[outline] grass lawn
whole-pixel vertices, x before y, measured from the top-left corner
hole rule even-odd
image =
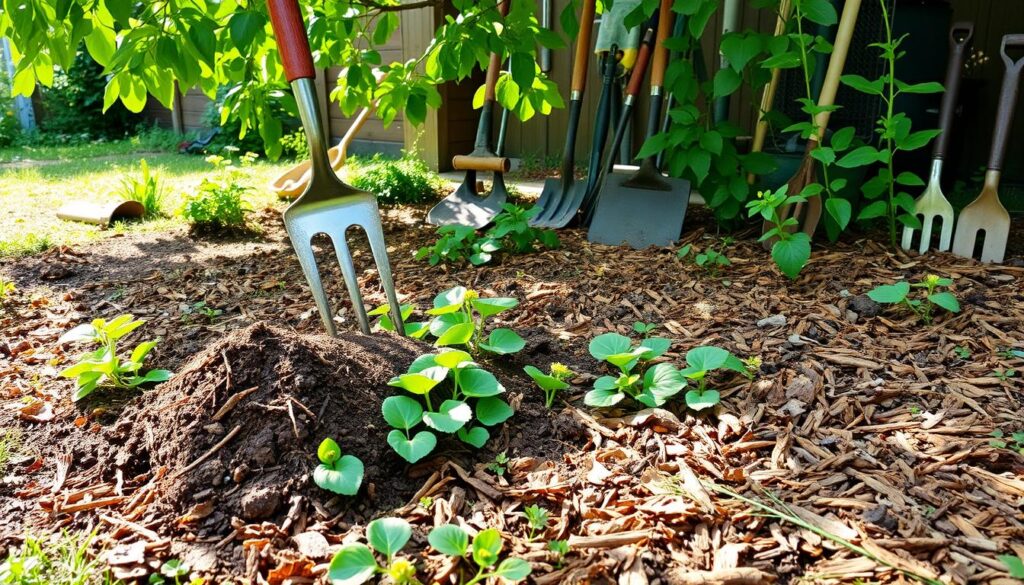
[[[185,221],[174,213],[180,208],[184,195],[191,193],[214,168],[202,156],[160,152],[139,152],[140,147],[130,141],[94,145],[6,149],[0,150],[0,258],[34,253],[53,246],[73,244],[102,236],[116,230],[162,230]],[[56,210],[68,201],[79,200],[102,203],[118,200],[122,178],[140,176],[139,161],[146,159],[168,191],[164,209],[173,215],[164,219],[116,226],[108,230],[89,224],[62,221],[56,217]],[[244,184],[252,188],[246,198],[252,210],[276,203],[276,198],[266,187],[267,183],[293,163],[287,162],[271,163],[262,161],[247,169]]]

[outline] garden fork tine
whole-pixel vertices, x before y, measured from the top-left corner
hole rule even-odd
[[[389,264],[380,216],[375,197],[371,194],[354,188],[340,181],[330,166],[315,84],[315,71],[300,10],[296,0],[268,0],[268,5],[283,65],[292,88],[309,145],[312,172],[310,182],[300,197],[285,210],[284,219],[286,228],[328,333],[336,335],[331,306],[321,279],[312,247],[312,238],[319,234],[326,234],[333,244],[360,328],[365,334],[370,332],[369,321],[361,296],[355,268],[346,238],[349,227],[360,226],[366,234],[382,285],[387,295],[392,320],[400,334],[405,334]]]

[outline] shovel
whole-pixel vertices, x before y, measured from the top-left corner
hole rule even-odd
[[[616,245],[625,243],[635,249],[642,249],[651,246],[666,246],[677,240],[682,230],[690,194],[690,183],[684,179],[664,177],[656,163],[656,155],[645,157],[636,173],[613,173],[607,177],[601,191],[588,234],[588,241]],[[660,7],[656,42],[653,49],[650,98],[646,135],[648,141],[658,132],[664,96],[662,92],[664,76],[667,65],[667,49],[663,46],[672,26],[672,0],[662,0]],[[631,77],[631,86],[636,82]]]
[[[284,212],[285,225],[327,331],[332,335],[336,335],[331,306],[319,274],[311,239],[318,234],[326,234],[332,241],[361,330],[368,334],[371,330],[360,292],[354,265],[346,240],[346,231],[353,226],[359,226],[365,231],[390,307],[391,317],[399,332],[403,331],[400,309],[390,269],[381,221],[375,197],[371,194],[354,188],[340,181],[330,167],[315,83],[315,71],[303,21],[297,0],[268,0],[267,4],[285,72],[292,88],[309,145],[312,171],[310,181],[304,192]]]
[[[848,52],[862,0],[846,0],[843,10],[824,82],[818,101],[818,107],[829,107],[833,105]],[[792,196],[801,193],[806,186],[817,182],[816,169],[817,161],[810,155],[824,137],[831,111],[824,111],[817,114],[814,119],[816,129],[808,138],[805,154],[798,169],[787,183],[787,193]],[[822,214],[822,203],[820,195],[811,197],[806,202],[782,207],[778,212],[782,221],[792,217],[797,219],[798,225],[794,227],[800,229],[812,238]],[[776,226],[765,220],[762,233],[766,233]],[[765,249],[770,249],[778,238],[772,238],[764,242]]]
[[[587,185],[575,182],[575,152],[576,136],[582,111],[584,90],[586,83],[589,60],[590,41],[595,13],[595,0],[584,0],[580,16],[580,28],[577,39],[572,76],[568,126],[562,164],[561,179],[546,179],[537,205],[542,211],[529,221],[531,226],[538,227],[564,227],[553,222],[554,218],[565,216],[564,203],[576,198],[575,191],[585,190]]]
[[[955,23],[950,34],[950,54],[939,118],[939,128],[941,132],[935,141],[929,182],[923,194],[915,201],[914,214],[920,218],[922,225],[918,250],[923,255],[931,245],[933,224],[936,218],[941,218],[941,231],[937,250],[942,251],[950,250],[954,221],[954,209],[942,192],[940,180],[955,108],[965,54],[973,34],[973,23]],[[912,247],[915,229],[909,226],[904,226],[902,238],[902,248],[909,251]]]
[[[490,140],[492,117],[496,98],[495,90],[501,66],[501,56],[492,52],[486,74],[485,97],[481,110],[474,150],[468,156],[453,156],[452,165],[454,169],[466,171],[465,179],[458,189],[440,202],[428,212],[427,219],[428,223],[439,226],[448,225],[462,225],[478,229],[488,225],[501,210],[507,198],[507,192],[502,174],[508,172],[511,166],[510,159],[496,155],[491,149]],[[477,171],[494,173],[490,193],[482,195],[477,191]],[[498,7],[501,16],[507,15],[508,1],[502,1]]]
[[[982,262],[1003,262],[1011,222],[1007,211],[1000,202],[997,190],[1016,105],[1021,71],[1024,66],[1024,58],[1015,62],[1007,54],[1006,47],[1024,47],[1024,34],[1005,35],[1002,40],[1001,53],[1006,68],[1001,91],[992,146],[983,188],[980,196],[961,211],[953,242],[952,253],[969,258],[973,257],[979,232],[984,232],[984,241],[980,258]]]

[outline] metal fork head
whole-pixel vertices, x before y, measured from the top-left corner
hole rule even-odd
[[[920,219],[922,224],[918,252],[922,254],[926,253],[931,245],[935,218],[941,219],[941,229],[937,251],[948,251],[951,245],[954,223],[954,211],[952,206],[941,191],[940,181],[942,168],[942,159],[933,160],[929,182],[924,192],[915,202],[914,214]],[[916,230],[909,226],[904,226],[901,245],[904,250],[910,250],[913,246],[913,240]]]

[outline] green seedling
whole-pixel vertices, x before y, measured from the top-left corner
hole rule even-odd
[[[677,253],[677,257],[683,260],[690,261],[696,266],[712,278],[717,278],[720,274],[721,270],[732,265],[731,261],[723,251],[735,241],[731,238],[727,237],[722,239],[718,246],[713,244],[709,246],[702,252],[697,250],[693,244],[685,244]]]
[[[538,535],[538,533],[542,534],[546,530],[550,517],[550,513],[545,509],[535,504],[524,508],[524,515],[528,524],[529,533],[528,540],[532,542]]]
[[[992,372],[992,375],[999,379],[1002,382],[1006,382],[1010,379],[1016,376],[1017,372],[1013,369],[1000,369]]]
[[[771,257],[782,273],[791,279],[795,279],[809,260],[811,252],[811,237],[798,229],[799,223],[796,217],[781,218],[780,209],[786,206],[791,206],[805,203],[809,197],[818,196],[823,190],[822,184],[811,184],[806,186],[801,193],[791,195],[787,193],[787,186],[783,185],[775,191],[758,192],[757,197],[746,204],[749,217],[759,216],[773,226],[758,239],[762,242],[774,240],[771,250]]]
[[[638,403],[648,407],[659,407],[685,387],[686,382],[677,368],[669,363],[660,363],[648,368],[646,363],[666,353],[672,344],[667,338],[648,337],[635,346],[629,338],[617,333],[606,333],[593,339],[589,345],[590,354],[597,360],[607,362],[619,370],[618,376],[605,375],[597,379],[592,390],[587,393],[584,400],[585,404],[592,407],[609,407],[617,404],[627,397]]]
[[[545,404],[547,408],[552,408],[553,403],[557,393],[570,387],[570,385],[567,381],[576,375],[568,367],[560,363],[553,363],[550,368],[550,373],[546,374],[537,368],[531,365],[525,366],[524,370],[535,382],[542,390],[545,395]]]
[[[996,354],[999,357],[1005,359],[1024,359],[1024,350],[1020,350],[1009,347],[1005,347],[999,349]]]
[[[76,379],[76,389],[72,400],[77,401],[87,396],[102,385],[120,389],[135,388],[147,383],[162,382],[169,380],[172,374],[169,370],[155,369],[142,374],[142,366],[146,357],[156,345],[158,341],[146,341],[136,346],[128,360],[122,360],[117,353],[119,340],[144,324],[145,320],[135,320],[131,314],[119,315],[109,322],[104,319],[95,319],[91,323],[80,325],[67,332],[58,340],[58,344],[77,342],[88,342],[99,344],[99,348],[82,356],[78,362],[58,373],[63,377]]]
[[[511,204],[505,204],[502,211],[495,217],[493,226],[481,235],[474,228],[465,226],[443,226],[438,229],[438,241],[433,245],[421,248],[416,252],[414,257],[419,260],[426,260],[433,266],[441,262],[460,263],[467,261],[474,265],[482,265],[491,262],[499,251],[504,251],[513,254],[524,254],[536,251],[538,244],[545,249],[555,249],[561,245],[555,230],[533,228],[528,223],[541,209],[535,206],[527,209]]]
[[[500,533],[497,529],[489,528],[479,532],[470,543],[468,534],[457,525],[449,524],[434,528],[428,536],[428,542],[437,551],[468,563],[473,571],[472,576],[467,580],[460,575],[460,585],[474,585],[489,579],[502,579],[507,582],[520,582],[530,575],[532,568],[527,561],[517,558],[507,558],[499,563],[500,554],[504,544]]]
[[[660,325],[653,323],[647,323],[638,321],[633,323],[633,331],[641,335],[647,336],[655,329]]]
[[[357,493],[362,483],[364,472],[364,466],[361,460],[351,455],[342,455],[340,446],[331,438],[325,438],[318,447],[317,454],[320,463],[315,470],[313,476],[314,482],[323,489],[342,495],[352,496]]]
[[[462,441],[477,448],[482,447],[491,436],[487,428],[503,423],[514,414],[512,407],[500,397],[506,391],[494,375],[480,367],[466,351],[448,349],[436,354],[426,354],[415,359],[406,373],[391,379],[388,384],[402,389],[414,396],[401,395],[389,397],[382,403],[382,415],[393,429],[388,436],[388,443],[396,452],[410,463],[415,463],[433,451],[437,443],[437,432],[455,435]],[[442,401],[435,407],[438,395],[445,387],[449,390]],[[430,429],[414,432],[421,423]]]
[[[170,559],[161,565],[159,573],[154,573],[148,577],[147,583],[151,585],[165,585],[171,583],[175,585],[180,585],[183,583],[182,578],[187,576],[190,570],[189,566],[178,559]],[[187,582],[191,585],[201,585],[205,582],[202,578],[197,578]]]
[[[369,546],[359,543],[343,545],[333,557],[328,570],[328,580],[334,584],[357,585],[368,582],[377,575],[385,575],[396,585],[418,585],[415,565],[408,559],[396,556],[408,542],[412,535],[412,529],[407,521],[397,518],[382,518],[370,522],[367,526],[366,536]],[[378,562],[375,552],[386,559],[382,564]]]
[[[462,346],[475,355],[481,350],[500,355],[516,353],[525,347],[525,342],[517,333],[507,328],[495,328],[484,338],[487,319],[519,305],[518,300],[508,297],[483,298],[477,291],[457,286],[438,294],[433,301],[433,308],[426,312],[434,318],[426,323],[409,323],[408,319],[412,314],[414,306],[402,305],[402,314],[407,334],[420,339],[428,333],[436,338],[435,345],[441,347]],[[388,306],[384,305],[373,310],[370,314],[381,316],[378,325],[382,330],[394,331],[395,327],[387,315]]]
[[[1024,561],[1019,555],[1014,555],[1004,554],[997,557],[1000,562],[1004,565],[1012,578],[1020,580],[1024,580]]]
[[[906,281],[898,282],[892,285],[880,285],[867,293],[868,297],[876,302],[884,304],[899,304],[908,307],[917,317],[920,321],[927,325],[932,324],[934,308],[939,307],[951,313],[957,313],[961,310],[958,300],[952,292],[946,291],[938,291],[939,287],[948,287],[953,284],[953,280],[933,275],[927,275],[923,281],[912,284]],[[910,298],[911,289],[922,289],[923,298],[919,299]]]
[[[121,197],[126,200],[137,202],[143,206],[145,218],[153,218],[163,216],[163,206],[167,191],[156,174],[152,173],[145,158],[140,160],[141,178],[126,176],[121,180]]]
[[[713,407],[720,402],[720,392],[715,389],[709,388],[707,378],[710,373],[716,370],[730,370],[741,374],[749,378],[753,375],[741,360],[726,350],[715,346],[701,346],[688,351],[685,357],[687,365],[681,372],[682,376],[691,381],[696,383],[697,387],[688,391],[685,396],[685,400],[688,407],[698,411]]]
[[[187,307],[182,316],[182,320],[188,322],[192,316],[197,314],[203,316],[207,321],[211,323],[218,317],[223,314],[223,310],[209,307],[205,301],[198,301]]]
[[[428,511],[432,509],[434,503],[434,499],[429,496],[425,496],[420,498],[418,502],[419,506],[423,508]]]
[[[432,267],[440,263],[459,264],[467,261],[476,266],[487,264],[493,259],[494,255],[501,250],[501,242],[494,238],[479,235],[475,228],[467,226],[450,225],[439,227],[437,231],[438,239],[434,244],[419,248],[413,256],[418,260],[426,260]]]
[[[552,540],[547,543],[548,550],[555,554],[557,558],[555,562],[557,568],[561,568],[564,564],[565,556],[569,551],[568,540]]]
[[[506,470],[509,459],[505,451],[502,451],[496,455],[493,461],[487,465],[487,469],[498,476],[503,476]]]
[[[8,297],[12,294],[17,291],[15,284],[1,276],[0,277],[0,305],[7,301]]]
[[[953,351],[957,357],[963,360],[969,359],[972,355],[971,351],[967,348],[963,346],[956,346]]]
[[[989,441],[989,445],[995,448],[1004,448],[1012,450],[1024,456],[1024,432],[1014,432],[1008,438],[1001,429],[996,429],[989,435],[993,438]]]

